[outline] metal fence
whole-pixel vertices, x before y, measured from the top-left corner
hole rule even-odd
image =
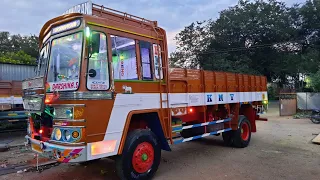
[[[297,94],[297,108],[303,110],[309,110],[316,109],[320,109],[320,93],[301,92],[300,92],[298,93]]]
[[[21,81],[25,79],[30,78],[35,76],[35,71],[34,73],[35,67],[36,66],[26,65],[22,65],[10,64],[0,63],[0,80],[6,80],[10,81],[12,80],[17,81]]]

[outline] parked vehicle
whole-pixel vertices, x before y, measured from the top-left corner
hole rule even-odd
[[[226,145],[241,148],[248,147],[251,137],[251,133],[257,131],[256,120],[260,119],[259,114],[264,112],[263,103],[268,103],[266,77],[243,74],[177,68],[169,69],[166,34],[165,30],[159,27],[156,21],[152,21],[95,4],[88,2],[73,7],[63,15],[50,20],[44,25],[39,35],[40,45],[40,56],[37,74],[34,78],[28,79],[22,82],[24,108],[30,112],[28,133],[26,139],[34,151],[42,155],[54,158],[63,163],[84,162],[106,157],[115,157],[117,173],[121,179],[149,179],[156,173],[161,160],[161,150],[171,151],[171,146],[209,136],[221,134]]]
[[[313,123],[318,124],[320,124],[320,110],[319,109],[316,109],[312,110],[312,115],[311,113],[310,119]]]
[[[26,121],[28,117],[28,113],[24,112],[22,97],[22,80],[28,78],[35,76],[35,70],[34,72],[36,66],[0,63],[0,130],[9,128],[8,124],[16,124],[21,121],[26,127]]]

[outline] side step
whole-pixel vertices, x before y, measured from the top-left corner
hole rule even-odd
[[[228,119],[214,121],[210,122],[203,123],[190,125],[184,126],[173,127],[172,130],[172,132],[175,132],[180,131],[186,129],[194,128],[204,126],[216,124],[223,123],[231,121],[231,118],[226,118]]]
[[[190,141],[201,138],[206,137],[208,136],[217,134],[225,132],[230,131],[233,129],[231,128],[226,128],[228,129],[217,130],[219,131],[215,131],[208,133],[204,133],[206,134],[198,135],[193,137],[185,138],[184,140],[184,138],[174,141],[173,140],[173,144],[179,144],[185,142]]]

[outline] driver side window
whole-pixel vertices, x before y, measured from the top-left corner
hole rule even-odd
[[[105,34],[101,32],[92,31],[92,54],[89,60],[87,71],[88,72],[87,81],[87,88],[90,90],[105,90],[109,89],[109,75],[108,70],[107,49],[107,38]]]

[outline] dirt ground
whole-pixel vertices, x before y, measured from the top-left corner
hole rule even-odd
[[[205,180],[222,179],[235,179],[239,180],[246,179],[260,180],[265,179],[285,179],[292,180],[297,179],[320,180],[320,145],[311,144],[311,140],[320,132],[320,125],[314,124],[308,119],[293,119],[290,117],[278,117],[277,107],[270,107],[268,114],[269,122],[257,121],[257,132],[253,134],[250,144],[247,148],[241,149],[232,148],[223,146],[223,142],[221,136],[215,136],[195,141],[172,146],[172,152],[163,152],[160,166],[154,178],[156,180],[176,180],[184,179],[188,180],[199,179]],[[0,176],[0,179],[7,180],[16,180],[20,179],[29,180],[39,179],[54,180],[66,179],[73,180],[77,180],[88,179],[92,180],[109,179],[118,179],[115,172],[115,162],[106,158],[95,163],[86,166],[82,165],[77,165],[64,164],[45,170],[41,173],[35,172],[16,173]],[[0,153],[0,159],[4,158],[4,154]]]

